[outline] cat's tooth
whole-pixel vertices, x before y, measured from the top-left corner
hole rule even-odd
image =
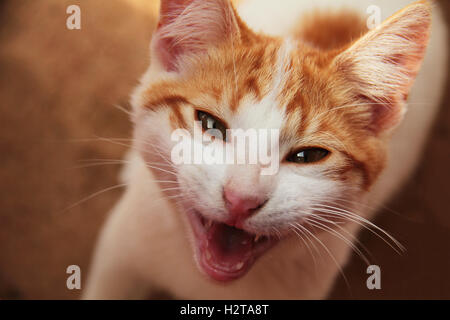
[[[254,242],[258,242],[258,240],[262,237],[260,235],[256,235],[254,239]]]
[[[235,271],[236,270],[238,270],[242,269],[243,265],[244,267],[244,262],[240,262],[234,266]]]
[[[211,254],[209,250],[206,250],[205,256],[206,254],[206,259],[209,260],[211,259]]]
[[[205,224],[205,226],[208,230],[212,225],[212,220],[210,220],[208,219]]]

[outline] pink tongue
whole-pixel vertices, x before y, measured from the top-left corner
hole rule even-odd
[[[231,227],[221,223],[214,223],[208,231],[207,235],[208,239],[208,248],[211,255],[211,260],[218,266],[226,268],[230,268],[241,262],[245,262],[252,257],[252,248],[253,236],[252,236],[244,231]]]

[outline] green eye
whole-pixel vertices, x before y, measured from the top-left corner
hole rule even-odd
[[[312,163],[317,162],[325,158],[329,153],[329,151],[325,149],[319,148],[306,148],[292,153],[287,157],[287,161],[297,163]]]
[[[198,120],[201,121],[202,125],[202,129],[205,131],[214,129],[220,131],[222,136],[220,138],[224,140],[224,141],[228,141],[227,138],[226,132],[227,128],[225,124],[224,123],[213,116],[205,112],[201,111],[196,111],[196,115]]]

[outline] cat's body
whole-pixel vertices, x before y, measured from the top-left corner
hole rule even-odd
[[[302,243],[300,239],[292,236],[284,239],[262,256],[243,277],[226,283],[214,281],[199,271],[192,250],[193,241],[188,231],[185,214],[161,190],[161,186],[153,181],[158,178],[148,169],[140,152],[133,150],[128,155],[130,162],[126,167],[121,178],[128,186],[124,195],[112,212],[103,229],[96,252],[85,295],[86,298],[139,298],[147,296],[152,290],[164,290],[178,298],[207,299],[271,299],[324,298],[352,251],[350,245],[327,231],[316,234],[320,241]],[[386,169],[368,191],[358,194],[358,205],[350,209],[369,220],[377,210],[402,184],[417,164],[429,129],[438,108],[446,74],[447,50],[447,37],[442,19],[437,6],[433,13],[433,25],[431,38],[423,65],[408,99],[409,109],[402,124],[395,133],[390,143]],[[354,7],[353,1],[299,1],[291,0],[280,3],[276,1],[249,0],[239,4],[238,11],[242,19],[254,30],[277,36],[294,35],[300,32],[296,18],[307,12],[306,8],[326,5]],[[406,1],[357,1],[357,8],[362,15],[370,4],[380,5],[383,20],[411,2]],[[143,92],[154,80],[155,70],[150,68],[133,99],[134,108],[138,108],[142,101]],[[339,231],[351,240],[350,235],[356,236],[361,227],[355,222],[346,222]],[[170,128],[161,128],[160,134],[170,134]],[[161,121],[157,119],[150,122],[155,126],[160,125]],[[350,18],[343,13],[342,19]],[[135,140],[141,136],[137,132]],[[333,29],[326,32],[332,34]]]

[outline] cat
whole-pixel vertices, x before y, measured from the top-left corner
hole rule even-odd
[[[151,64],[132,96],[133,143],[121,178],[128,188],[105,223],[98,242],[84,295],[86,299],[146,298],[151,292],[166,291],[176,298],[203,299],[318,299],[326,297],[353,250],[367,259],[355,244],[358,232],[365,226],[381,237],[395,250],[401,251],[403,246],[386,232],[369,222],[379,207],[395,193],[416,166],[441,97],[446,70],[446,32],[439,8],[428,1],[357,1],[290,1],[251,0],[234,3],[224,0],[161,0],[160,19],[151,41]],[[225,135],[211,137],[213,150],[228,144],[227,129],[279,129],[279,165],[276,174],[262,175],[262,164],[240,164],[172,163],[173,132],[180,128],[188,132],[213,129]],[[368,28],[366,10],[372,4],[378,5],[385,20],[380,25]],[[331,10],[345,5],[354,9]],[[423,68],[412,87],[423,61]]]

